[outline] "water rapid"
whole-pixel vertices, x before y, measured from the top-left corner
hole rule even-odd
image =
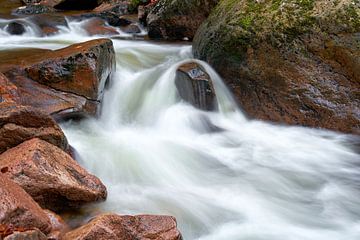
[[[116,52],[117,69],[113,76],[111,85],[105,93],[101,116],[97,119],[89,119],[79,122],[68,122],[62,125],[70,143],[76,148],[82,165],[101,179],[108,188],[108,201],[93,207],[102,212],[116,212],[122,214],[166,214],[175,216],[184,239],[225,240],[360,240],[360,156],[356,147],[360,141],[354,137],[327,131],[298,127],[281,126],[260,121],[248,120],[236,104],[220,78],[206,63],[198,61],[207,70],[214,82],[219,108],[218,112],[205,112],[197,109],[179,99],[174,82],[176,69],[180,64],[191,60],[191,45],[156,44],[142,41],[127,41],[113,39]],[[59,34],[51,37],[39,37],[35,30],[28,30],[23,36],[9,36],[0,31],[1,50],[24,47],[38,47],[54,49],[90,39],[81,29],[81,22],[73,22]]]

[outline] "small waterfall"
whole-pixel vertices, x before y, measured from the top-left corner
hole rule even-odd
[[[140,41],[114,40],[117,62],[117,71],[113,77],[111,85],[105,94],[101,116],[97,119],[88,119],[81,122],[68,122],[62,126],[71,144],[77,149],[82,165],[102,179],[109,191],[108,200],[100,205],[91,206],[99,211],[111,211],[123,214],[169,214],[175,216],[185,239],[248,240],[312,240],[316,239],[337,240],[356,240],[360,238],[360,155],[353,147],[360,142],[358,138],[329,131],[277,125],[260,121],[248,120],[237,105],[221,79],[211,67],[203,62],[192,59],[191,47],[184,45],[156,44]],[[175,86],[175,72],[179,65],[190,61],[196,61],[206,70],[213,80],[219,106],[219,111],[207,112],[197,109],[180,99]],[[33,36],[16,36],[12,41],[0,36],[1,48],[32,47],[60,48],[71,43],[92,39],[81,30],[81,22],[69,22],[69,27],[64,27],[58,35],[44,38]]]

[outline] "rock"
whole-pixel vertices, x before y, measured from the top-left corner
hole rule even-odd
[[[50,221],[51,225],[51,232],[47,235],[48,239],[55,240],[61,240],[66,232],[69,230],[69,227],[60,216],[48,210],[44,210],[44,211],[47,215]]]
[[[175,218],[168,216],[145,215],[131,216],[121,216],[113,214],[106,214],[97,217],[85,225],[66,234],[63,240],[105,240],[109,239],[128,240],[136,239],[141,240],[182,240],[181,233],[177,230],[177,226]]]
[[[18,231],[14,231],[12,234],[5,237],[4,240],[46,240],[48,239],[46,235],[41,232],[41,231],[37,229],[32,229],[34,230]]]
[[[201,66],[196,63],[187,63],[182,65],[178,68],[176,73],[175,84],[177,88],[179,94],[181,98],[196,107],[203,110],[213,110],[215,107],[216,96],[212,81],[210,77]]]
[[[25,26],[21,23],[14,21],[6,25],[5,29],[9,34],[14,35],[21,35],[25,33],[26,31]]]
[[[87,21],[83,28],[86,30],[89,35],[117,35],[119,34],[115,27],[107,26],[105,21],[101,19],[97,18],[92,18]]]
[[[56,211],[60,211],[78,207],[85,203],[100,201],[105,200],[107,195],[106,188],[97,177],[90,174],[66,153],[57,147],[42,140],[34,138],[6,151],[0,155],[0,170],[24,189],[38,204],[44,208]]]
[[[111,26],[118,27],[122,26],[126,26],[132,23],[133,22],[129,20],[122,16],[110,11],[109,12],[105,11],[106,12],[97,12],[87,13],[79,15],[75,15],[70,18],[78,20],[83,20],[93,18],[97,18],[101,19],[105,21]]]
[[[54,8],[47,6],[36,4],[38,5],[29,5],[20,7],[14,10],[14,13],[18,15],[31,15],[48,13],[52,13],[56,11]]]
[[[5,75],[3,75],[0,71],[0,103],[3,102],[18,102],[20,98],[19,96],[17,87],[7,79]]]
[[[29,62],[27,66],[25,66],[25,71],[29,78],[40,83],[62,91],[76,94],[92,100],[101,100],[103,91],[107,80],[110,78],[110,74],[114,71],[115,61],[115,55],[112,42],[108,39],[98,39],[77,44],[58,50],[44,53],[44,55],[38,61]]]
[[[37,109],[27,106],[23,106],[12,103],[2,102],[4,103],[0,103],[0,154],[10,148],[14,147],[23,142],[36,137],[55,145],[66,151],[68,147],[68,144],[65,135],[55,121],[45,113]]]
[[[99,6],[103,1],[104,0],[23,0],[24,3],[28,6],[44,6],[49,7],[60,10],[91,10]]]
[[[129,34],[136,34],[141,33],[141,30],[138,25],[137,25],[133,23],[129,25],[121,28],[122,31]]]
[[[1,198],[0,211],[0,224],[7,226],[12,226],[9,228],[20,228],[24,230],[30,230],[34,228],[38,228],[40,230],[45,234],[49,233],[51,229],[51,225],[49,220],[47,216],[39,206],[21,187],[14,183],[2,174],[0,174],[0,194]]]
[[[194,56],[210,63],[220,74],[235,95],[240,105],[250,117],[284,123],[323,128],[356,134],[360,134],[360,89],[360,49],[359,45],[360,19],[360,4],[350,0],[340,1],[335,0],[327,1],[256,1],[242,0],[236,1],[226,0],[221,2],[198,31],[193,43],[193,50]]]
[[[165,39],[174,40],[193,39],[195,33],[201,24],[208,16],[211,10],[215,7],[219,0],[191,0],[187,1],[179,0],[159,0],[151,10],[147,17],[148,34],[151,39]]]
[[[66,20],[65,16],[61,15],[49,14],[43,14],[39,15],[34,15],[30,17],[29,18],[29,22],[30,21],[38,26],[41,30],[44,36],[45,35],[52,35],[58,32],[59,31],[59,27],[68,27],[68,23]]]

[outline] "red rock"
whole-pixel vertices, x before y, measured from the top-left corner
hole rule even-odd
[[[66,234],[63,240],[106,240],[110,239],[125,240],[131,240],[135,239],[140,240],[178,240],[182,239],[180,232],[177,229],[176,219],[170,216],[149,215],[127,216],[121,216],[114,214],[107,214],[96,217],[87,224]]]
[[[28,229],[38,228],[45,234],[49,233],[51,229],[51,225],[49,220],[47,216],[37,203],[19,186],[10,180],[2,174],[0,174],[0,194],[1,198],[0,211],[0,224],[17,228]]]
[[[36,137],[40,138],[65,150],[68,148],[68,144],[65,135],[57,124],[52,118],[42,111],[28,106],[23,106],[12,103],[4,103],[0,103],[0,153],[21,143],[32,138]]]
[[[0,74],[0,102],[18,102],[19,100],[19,96],[18,92],[17,87],[6,78],[6,76],[1,73]]]
[[[23,188],[36,201],[44,208],[50,209],[56,211],[79,207],[81,204],[98,201],[105,200],[107,195],[106,188],[97,177],[90,174],[66,153],[57,147],[45,141],[36,138],[25,142],[7,151],[0,155],[0,167],[6,175]]]
[[[37,229],[32,229],[34,230],[18,231],[14,231],[12,234],[5,237],[4,240],[48,240],[47,236]]]
[[[90,36],[91,35],[117,35],[119,34],[116,29],[116,28],[109,26],[107,26],[105,21],[101,19],[97,18],[95,18],[88,20],[89,21],[85,24],[84,28]]]

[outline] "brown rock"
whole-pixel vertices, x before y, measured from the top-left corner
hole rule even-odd
[[[116,28],[109,26],[107,26],[105,21],[101,19],[97,18],[91,18],[93,19],[89,19],[87,23],[85,24],[84,28],[90,36],[91,35],[115,35],[119,34],[116,29]]]
[[[47,235],[48,239],[55,240],[61,240],[64,235],[69,229],[69,227],[60,216],[48,210],[44,210],[44,211],[47,215],[50,221],[51,225],[51,232]]]
[[[3,102],[15,102],[19,101],[19,96],[18,92],[17,87],[6,78],[6,76],[1,73],[0,74],[0,103]]]
[[[4,240],[48,240],[47,236],[37,229],[32,229],[34,230],[18,231],[14,231],[12,234],[5,237]]]
[[[178,68],[176,73],[175,84],[177,88],[179,94],[181,98],[196,107],[203,110],[213,110],[215,107],[215,103],[216,99],[215,92],[212,81],[210,77],[201,66],[196,63],[187,63],[182,65]]]
[[[85,203],[105,200],[107,195],[106,189],[99,179],[89,173],[67,154],[55,146],[45,141],[38,139],[31,139],[7,151],[0,155],[0,167],[6,175],[18,184],[43,207],[55,211],[65,210],[71,208],[76,208]]]
[[[127,216],[121,216],[113,214],[106,214],[97,217],[85,225],[66,234],[64,240],[105,240],[109,239],[128,240],[136,239],[141,240],[178,240],[182,239],[180,232],[177,230],[177,226],[175,218],[168,216],[149,215]]]
[[[19,186],[10,180],[2,174],[0,174],[0,194],[1,198],[0,211],[0,224],[17,228],[21,228],[25,230],[30,229],[37,228],[41,230],[45,234],[49,233],[51,229],[51,225],[49,220],[47,216],[44,212],[34,200]]]
[[[141,33],[141,30],[137,24],[133,23],[129,25],[124,27],[121,27],[121,30],[126,33],[130,34],[134,34]]]
[[[45,113],[37,109],[31,107],[18,105],[11,103],[0,103],[0,153],[21,143],[32,138],[36,137],[40,138],[65,150],[68,148],[68,144],[65,135],[55,121]]]

